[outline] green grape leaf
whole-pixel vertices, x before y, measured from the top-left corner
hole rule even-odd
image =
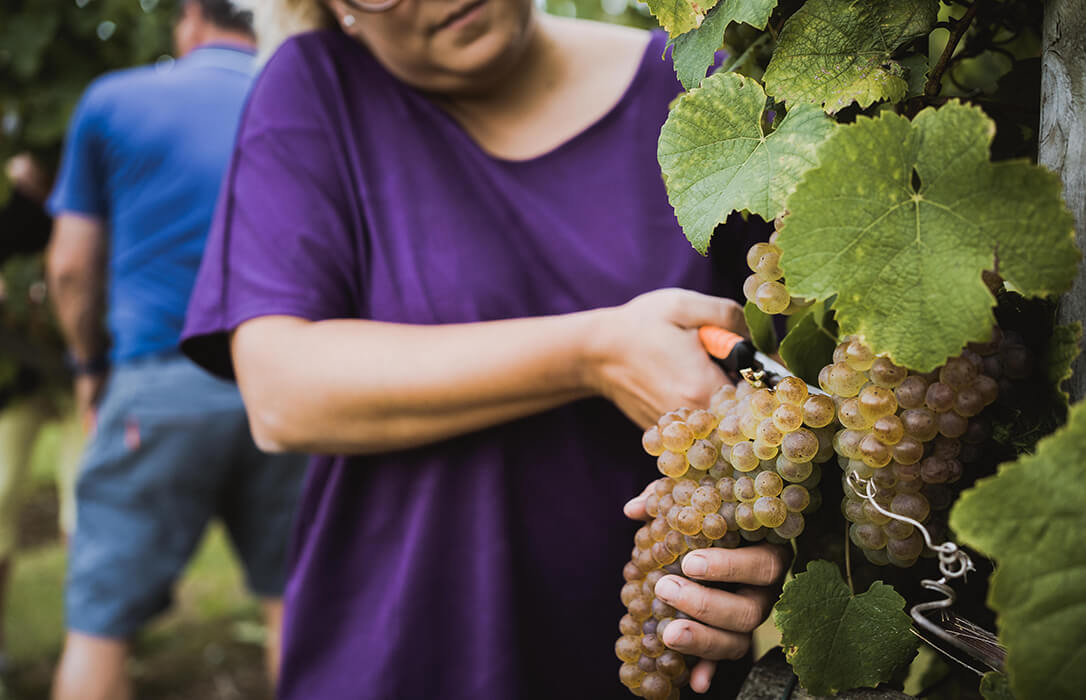
[[[806,170],[814,165],[817,146],[834,130],[835,124],[820,110],[808,105],[798,105],[789,111],[773,132],[767,134],[763,125],[766,95],[757,81],[732,73],[718,73],[706,79],[701,86],[683,95],[672,110],[661,131],[658,147],[658,158],[664,175],[670,201],[686,236],[696,250],[705,254],[717,224],[724,222],[732,211],[747,210],[769,221],[783,211],[784,200]]]
[[[927,55],[915,54],[902,59],[900,63],[907,71],[906,75],[907,87],[906,95],[910,97],[922,95],[926,84],[930,67]]]
[[[982,696],[986,700],[1015,700],[1011,692],[1006,674],[995,672],[988,672],[982,676],[979,690]]]
[[[673,61],[677,76],[686,89],[692,89],[699,84],[714,61],[716,51],[722,47],[726,28],[732,22],[742,22],[763,30],[779,0],[719,0],[715,7],[708,12],[703,23],[698,27],[673,39]]]
[[[751,301],[747,301],[744,305],[744,315],[751,339],[756,349],[767,354],[771,354],[777,351],[778,340],[771,316],[763,312]]]
[[[824,327],[821,317],[824,313],[832,317],[832,312],[823,312],[821,304],[816,304],[791,329],[780,343],[780,355],[785,364],[794,374],[813,386],[818,386],[818,374],[824,366],[831,363],[834,350],[837,344],[836,336]]]
[[[979,480],[973,488],[964,491],[950,513],[950,524],[960,542],[996,560],[997,566],[991,578],[987,604],[996,612],[1000,639],[1007,649],[1006,669],[1013,694],[1023,700],[1079,697],[1086,684],[1086,586],[1081,585],[1086,567],[1086,549],[1081,545],[1086,519],[1086,402],[1072,406],[1065,426],[1039,442],[1035,453],[1002,465],[995,476]]]
[[[911,619],[904,611],[905,601],[892,587],[879,581],[874,582],[867,591],[859,595],[852,594],[834,563],[818,560],[810,563],[806,571],[787,583],[774,610],[775,622],[781,633],[786,656],[804,688],[814,695],[832,695],[842,690],[859,687],[873,687],[891,678],[896,669],[908,663],[916,653],[917,641],[911,631]]]
[[[786,203],[788,209],[778,241],[788,288],[793,295],[816,300],[838,294],[834,307],[842,335],[858,335],[877,353],[887,353],[894,362],[920,372],[932,370],[971,341],[982,342],[990,337],[995,302],[980,273],[998,266],[999,273],[1025,295],[1051,295],[1069,288],[1080,257],[1073,240],[1073,218],[1062,203],[1060,179],[1050,171],[1023,161],[988,162],[988,148],[996,126],[980,109],[953,101],[938,109],[926,108],[912,121],[888,112],[839,127],[818,152],[819,166],[808,171]]]
[[[708,11],[716,4],[716,0],[705,0],[701,3],[696,0],[647,0],[647,4],[651,13],[672,38],[697,28],[702,24]]]
[[[1045,359],[1045,364],[1048,370],[1047,375],[1049,381],[1066,401],[1070,398],[1062,386],[1065,381],[1071,378],[1073,361],[1079,356],[1083,330],[1081,321],[1070,324],[1059,325],[1054,328]]]
[[[855,101],[863,108],[883,99],[895,101],[905,97],[908,86],[902,66],[890,58],[897,48],[908,41],[928,33],[936,20],[939,4],[938,0],[808,0],[786,23],[782,29],[778,44],[764,76],[767,91],[778,100],[789,102],[811,102],[822,105],[831,115]]]

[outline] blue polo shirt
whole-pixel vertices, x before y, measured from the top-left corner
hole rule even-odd
[[[51,214],[77,214],[97,218],[107,227],[109,236],[107,325],[112,338],[111,359],[116,363],[176,348],[224,173],[230,160],[239,119],[255,72],[251,50],[225,45],[206,45],[167,66],[149,66],[109,73],[93,82],[82,97],[70,125],[57,182],[48,204]]]

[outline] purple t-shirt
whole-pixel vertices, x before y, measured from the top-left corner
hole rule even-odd
[[[666,36],[654,34],[632,84],[609,112],[586,130],[544,155],[521,162],[488,156],[454,120],[423,95],[393,79],[358,43],[333,30],[294,37],[269,61],[252,92],[189,312],[184,350],[210,370],[230,374],[226,333],[252,317],[281,313],[309,319],[358,318],[413,324],[460,323],[564,313],[622,303],[645,291],[668,286],[735,294],[735,280],[722,280],[685,240],[670,208],[654,153],[669,102],[681,91],[669,61],[661,61]],[[621,506],[653,477],[656,465],[640,449],[639,430],[606,400],[592,399],[417,449],[360,457],[314,457],[300,511],[287,602],[280,696],[289,700],[396,699],[629,698],[619,681],[613,647],[623,609],[618,596],[636,525],[623,517]]]

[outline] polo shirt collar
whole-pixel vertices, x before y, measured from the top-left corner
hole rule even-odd
[[[210,67],[228,69],[246,73],[250,73],[254,70],[253,61],[255,50],[242,45],[222,43],[213,43],[199,46],[177,62],[186,67]]]

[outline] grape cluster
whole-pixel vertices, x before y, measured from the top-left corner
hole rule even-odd
[[[999,383],[992,375],[990,357],[997,357],[998,344],[972,346],[931,373],[913,373],[883,357],[877,357],[857,339],[845,340],[834,350],[833,363],[820,370],[819,385],[833,397],[841,428],[834,437],[834,447],[845,477],[843,511],[850,523],[850,539],[872,563],[905,567],[913,565],[924,550],[923,538],[913,525],[889,517],[854,493],[848,482],[850,473],[875,483],[875,500],[882,509],[921,522],[938,536],[945,527],[942,514],[951,505],[954,496],[948,485],[958,481],[972,458],[969,448],[987,440],[989,430],[980,413],[998,397]]]
[[[619,624],[621,635],[614,648],[622,664],[618,677],[636,696],[659,700],[674,698],[689,678],[688,659],[664,646],[661,635],[669,623],[687,616],[655,597],[655,584],[666,574],[681,575],[681,558],[689,551],[709,547],[735,548],[745,541],[769,540],[780,543],[797,536],[804,530],[804,513],[817,509],[822,499],[816,487],[822,474],[818,463],[831,459],[835,405],[829,397],[809,394],[807,384],[791,376],[772,389],[760,388],[746,382],[722,387],[713,396],[708,410],[681,409],[666,414],[643,434],[642,445],[656,460],[663,477],[652,483],[645,507],[652,520],[637,531],[631,559],[625,566],[621,598],[628,611]]]
[[[782,219],[778,217],[774,222],[775,229],[768,242],[757,242],[747,251],[747,263],[752,273],[744,280],[743,288],[744,296],[766,314],[779,314],[790,315],[803,308],[809,306],[810,302],[791,296],[783,281],[784,274],[779,264],[782,250],[776,244]]]

